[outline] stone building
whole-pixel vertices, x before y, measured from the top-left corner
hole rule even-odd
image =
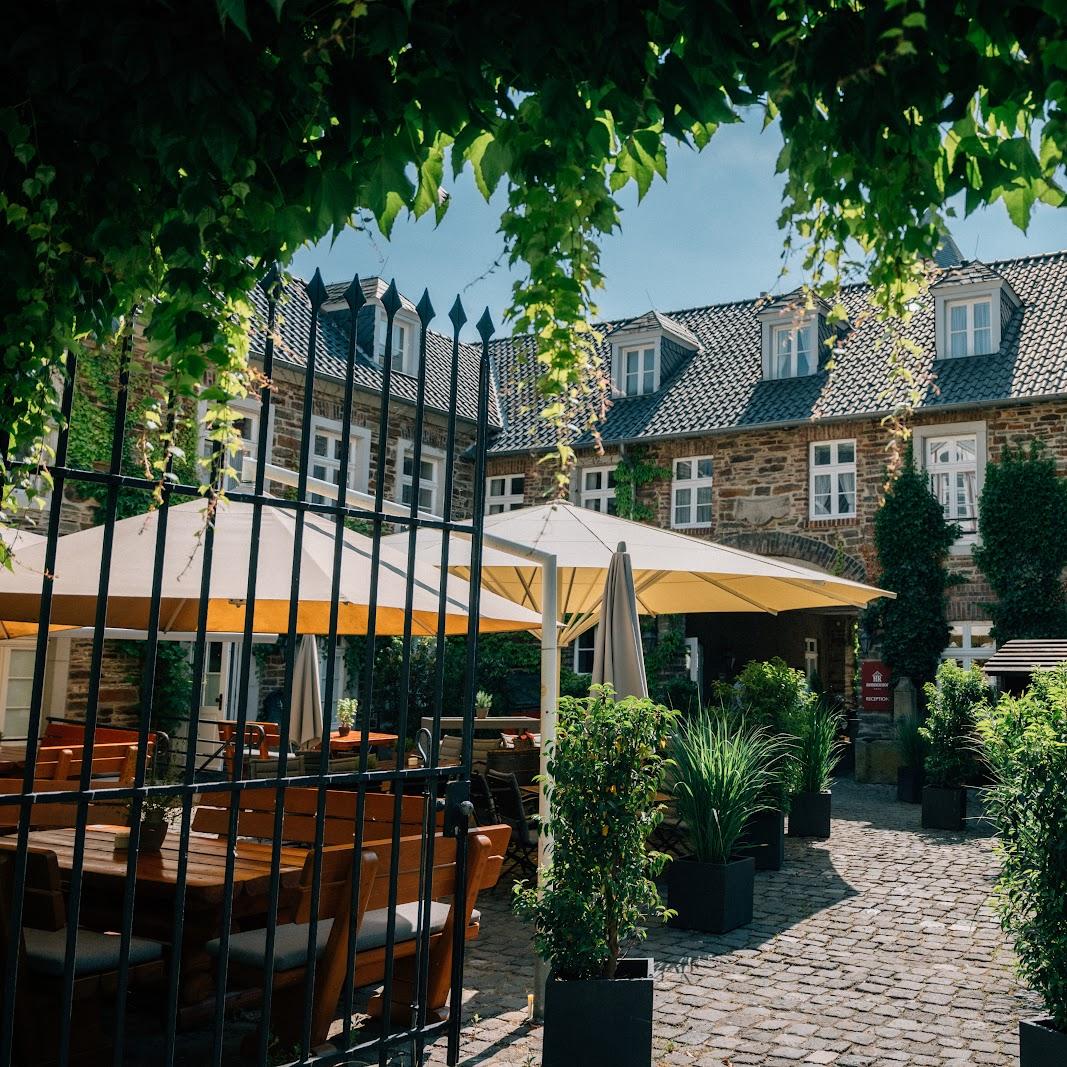
[[[598,427],[602,451],[589,435],[579,438],[570,498],[590,508],[615,510],[616,481],[637,466],[656,475],[633,489],[639,506],[659,525],[859,580],[878,581],[872,525],[886,479],[893,433],[884,420],[907,409],[916,460],[927,473],[948,517],[964,531],[953,551],[953,567],[966,577],[950,594],[951,645],[942,654],[966,664],[990,655],[989,589],[970,559],[986,463],[1009,442],[1039,438],[1067,471],[1067,252],[988,263],[965,262],[948,242],[937,264],[943,269],[903,334],[911,346],[891,369],[886,329],[869,310],[867,285],[849,286],[840,297],[848,319],[838,326],[823,303],[805,308],[797,293],[640,316],[603,324],[600,352],[610,383],[610,409]],[[803,611],[778,615],[687,615],[686,623],[695,675],[705,684],[728,677],[748,659],[777,655],[819,676],[826,689],[851,697],[854,677],[855,611]],[[523,359],[527,338],[491,343],[505,424],[492,442],[488,474],[488,506],[503,509],[536,502],[550,488],[539,460],[552,443],[537,410]],[[575,652],[580,663],[591,657],[591,635]]]

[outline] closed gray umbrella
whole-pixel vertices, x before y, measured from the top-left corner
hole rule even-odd
[[[616,551],[611,558],[607,572],[600,621],[596,632],[592,684],[610,684],[618,697],[636,696],[643,698],[648,696],[639,618],[631,561],[624,542],[620,542]]]
[[[292,704],[290,714],[290,739],[300,746],[311,740],[321,737],[323,732],[323,713],[320,686],[319,662],[316,638],[312,635],[303,635],[294,666]]]

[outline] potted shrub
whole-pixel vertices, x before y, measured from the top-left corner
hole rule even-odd
[[[143,853],[156,853],[160,852],[170,824],[181,810],[181,799],[179,795],[153,792],[143,798],[141,806],[141,820],[139,844],[139,851]]]
[[[668,907],[676,913],[671,925],[713,933],[722,933],[748,924],[752,920],[755,861],[752,856],[739,855],[736,848],[746,824],[760,808],[781,749],[764,730],[750,730],[706,711],[681,724],[671,743],[672,781],[676,809],[692,855],[673,860],[667,871]]]
[[[493,696],[485,690],[478,690],[474,699],[476,718],[480,719],[484,719],[488,717],[492,709],[493,703]]]
[[[753,661],[745,665],[732,689],[727,690],[728,699],[751,727],[764,730],[782,743],[772,779],[768,782],[762,795],[760,809],[749,820],[743,835],[744,847],[754,857],[756,870],[780,870],[784,860],[785,823],[791,796],[797,789],[796,741],[807,712],[814,698],[805,675],[777,657],[767,661]]]
[[[843,745],[840,735],[841,720],[838,712],[827,700],[819,699],[811,703],[809,712],[798,737],[796,753],[798,790],[791,799],[789,815],[789,836],[828,838],[831,832],[831,789],[833,772]]]
[[[981,708],[978,727],[993,781],[986,794],[986,809],[997,828],[1000,865],[994,902],[1005,930],[1014,939],[1020,977],[1043,998],[1047,1017],[1020,1021],[1020,1067],[1059,1067],[1067,1062],[1067,923],[1064,912],[1067,888],[1067,665],[1048,671],[1039,672],[1021,697],[1002,696],[994,707]]]
[[[902,763],[897,772],[897,798],[899,802],[914,804],[920,803],[922,799],[922,790],[925,783],[924,763],[926,752],[926,745],[921,733],[919,719],[913,715],[905,715],[896,723],[896,747]]]
[[[344,737],[348,735],[355,721],[358,710],[358,699],[349,697],[338,699],[336,703],[336,717],[338,724],[338,736]]]
[[[950,661],[944,661],[938,669],[936,684],[928,683],[924,688],[927,704],[927,718],[919,730],[927,749],[924,763],[926,783],[923,788],[921,825],[925,829],[964,830],[967,809],[967,782],[975,771],[977,709],[989,702],[990,688],[977,665],[966,671]]]
[[[626,946],[644,937],[643,923],[668,917],[653,880],[662,869],[667,857],[647,850],[645,840],[663,816],[656,799],[664,768],[665,752],[675,714],[645,698],[613,699],[610,688],[594,686],[587,698],[561,698],[555,742],[549,745],[545,790],[552,806],[546,829],[553,841],[550,865],[542,871],[541,887],[516,886],[516,906],[519,914],[534,921],[536,950],[551,965],[544,1005],[543,1064],[547,1067],[571,1067],[575,1064],[610,1064],[614,1067],[650,1067],[652,1054],[652,960],[625,957]]]

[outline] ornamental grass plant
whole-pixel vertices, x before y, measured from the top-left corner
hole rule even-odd
[[[685,829],[694,860],[704,863],[726,864],[732,858],[736,844],[750,818],[768,807],[765,797],[769,786],[776,778],[785,753],[785,745],[762,728],[749,729],[744,722],[732,724],[731,717],[704,711],[688,721],[681,722],[671,742],[672,778],[676,810]]]
[[[906,715],[897,720],[896,727],[895,740],[897,751],[900,757],[902,767],[907,769],[920,770],[924,767],[927,748],[926,743],[921,732],[920,723],[916,715]]]
[[[1003,695],[995,705],[980,707],[978,729],[994,784],[986,791],[986,810],[997,826],[1000,867],[994,901],[1004,930],[1014,939],[1020,977],[1041,995],[1055,1029],[1067,1034],[1067,834],[1067,664],[1035,674],[1031,685],[1019,698]]]
[[[836,707],[825,698],[819,698],[811,703],[809,712],[801,728],[796,747],[797,779],[797,793],[819,793],[830,789],[837,760],[844,745],[841,739],[841,716]]]
[[[549,800],[551,815],[543,828],[553,839],[551,858],[539,888],[521,883],[515,887],[517,912],[535,923],[535,948],[561,979],[613,978],[625,945],[643,939],[645,923],[668,918],[653,879],[661,872],[668,856],[646,849],[647,838],[663,818],[656,796],[665,770],[667,744],[678,715],[648,699],[627,698],[616,701],[609,686],[593,686],[587,698],[561,698],[555,741],[548,744],[547,779],[541,783]]]

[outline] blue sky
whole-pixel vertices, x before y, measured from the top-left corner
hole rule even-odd
[[[762,291],[793,287],[800,279],[795,273],[780,284],[782,236],[776,225],[782,185],[773,168],[782,142],[776,126],[763,131],[755,119],[720,129],[702,154],[678,147],[668,151],[668,183],[657,180],[640,205],[632,185],[622,195],[622,229],[604,242],[602,264],[607,281],[598,303],[606,319],[639,314],[653,307],[664,311],[756,296]],[[327,281],[347,280],[355,273],[395,278],[399,289],[416,300],[428,286],[442,325],[455,294],[459,292],[472,322],[487,305],[501,333],[506,331],[502,318],[516,274],[503,263],[492,269],[503,248],[497,229],[503,198],[501,191],[487,205],[467,173],[448,185],[451,205],[439,227],[431,217],[397,219],[390,241],[375,232],[345,231],[332,246],[328,240],[297,253],[292,270],[306,279],[320,266]],[[990,260],[1067,248],[1067,210],[1038,206],[1027,235],[1014,228],[1001,204],[950,224],[964,257]]]

